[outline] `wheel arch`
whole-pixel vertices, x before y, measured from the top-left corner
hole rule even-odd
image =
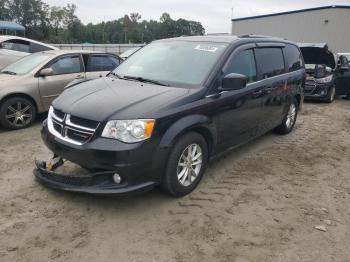
[[[3,103],[7,100],[11,98],[18,97],[24,98],[30,100],[33,104],[35,108],[37,114],[39,109],[37,102],[36,104],[36,102],[34,98],[27,94],[23,93],[12,93],[7,95],[2,98],[1,98],[0,102],[0,106],[2,106]]]
[[[206,141],[208,145],[208,153],[211,153],[215,145],[217,140],[216,135],[216,129],[214,125],[212,125],[210,120],[207,116],[201,115],[191,115],[180,119],[170,126],[162,138],[160,142],[160,148],[169,148],[173,146],[180,137],[189,132],[196,132],[203,136]]]
[[[295,97],[296,101],[297,99],[298,106],[298,110],[300,110],[302,105],[302,95],[300,94],[296,94]]]

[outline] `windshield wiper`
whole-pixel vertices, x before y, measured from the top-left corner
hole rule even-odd
[[[17,73],[10,71],[1,71],[1,73],[12,75],[16,75]]]
[[[112,75],[118,78],[123,79],[121,77],[112,71],[110,72],[106,75],[107,77],[111,75]]]
[[[169,85],[156,80],[149,79],[141,77],[137,77],[124,75],[123,77],[119,76],[115,74],[116,76],[120,78],[125,79],[135,80],[141,82],[150,83],[163,86],[169,86]]]

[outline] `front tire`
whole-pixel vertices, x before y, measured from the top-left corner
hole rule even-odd
[[[208,158],[208,147],[205,139],[199,133],[191,132],[181,137],[174,146],[171,151],[168,160],[165,174],[162,181],[161,188],[167,193],[175,197],[180,197],[188,194],[196,188],[200,181],[205,171]]]
[[[329,89],[326,101],[327,103],[331,103],[333,102],[335,98],[336,90],[334,86],[333,86]]]
[[[282,124],[275,129],[276,132],[280,134],[287,134],[291,132],[296,122],[298,111],[298,106],[299,106],[297,101],[294,97],[292,101],[290,104],[287,112],[283,120]]]
[[[0,122],[3,127],[13,130],[25,128],[32,124],[36,117],[36,109],[33,103],[29,99],[21,97],[13,97],[8,99],[3,102],[0,108]]]

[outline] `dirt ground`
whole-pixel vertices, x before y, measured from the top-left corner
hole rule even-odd
[[[285,261],[289,262],[302,261],[350,261],[350,101],[338,100],[332,104],[316,103],[306,103],[294,130],[290,135],[282,136],[270,133],[242,147],[211,163],[199,188],[190,195],[180,199],[173,199],[156,190],[139,196],[129,198],[99,197],[66,193],[45,188],[34,180],[32,173],[34,159],[48,159],[50,154],[41,141],[39,133],[40,121],[29,129],[11,132],[0,129],[0,261],[136,261],[149,262],[196,261]],[[326,231],[318,230],[314,226],[320,226]]]

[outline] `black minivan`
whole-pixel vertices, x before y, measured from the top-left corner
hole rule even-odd
[[[63,190],[96,194],[124,194],[149,190],[159,185],[165,191],[174,196],[183,196],[195,189],[202,177],[209,159],[225,151],[243,144],[271,130],[287,135],[293,128],[299,111],[303,102],[303,93],[306,75],[302,56],[298,47],[295,43],[277,38],[248,35],[239,37],[233,36],[206,36],[184,37],[155,41],[140,50],[123,63],[106,77],[80,84],[77,88],[70,88],[54,101],[41,131],[44,142],[55,155],[51,162],[37,161],[34,173],[38,180],[48,186]],[[90,171],[83,175],[60,172],[58,167],[63,163],[64,158]]]

